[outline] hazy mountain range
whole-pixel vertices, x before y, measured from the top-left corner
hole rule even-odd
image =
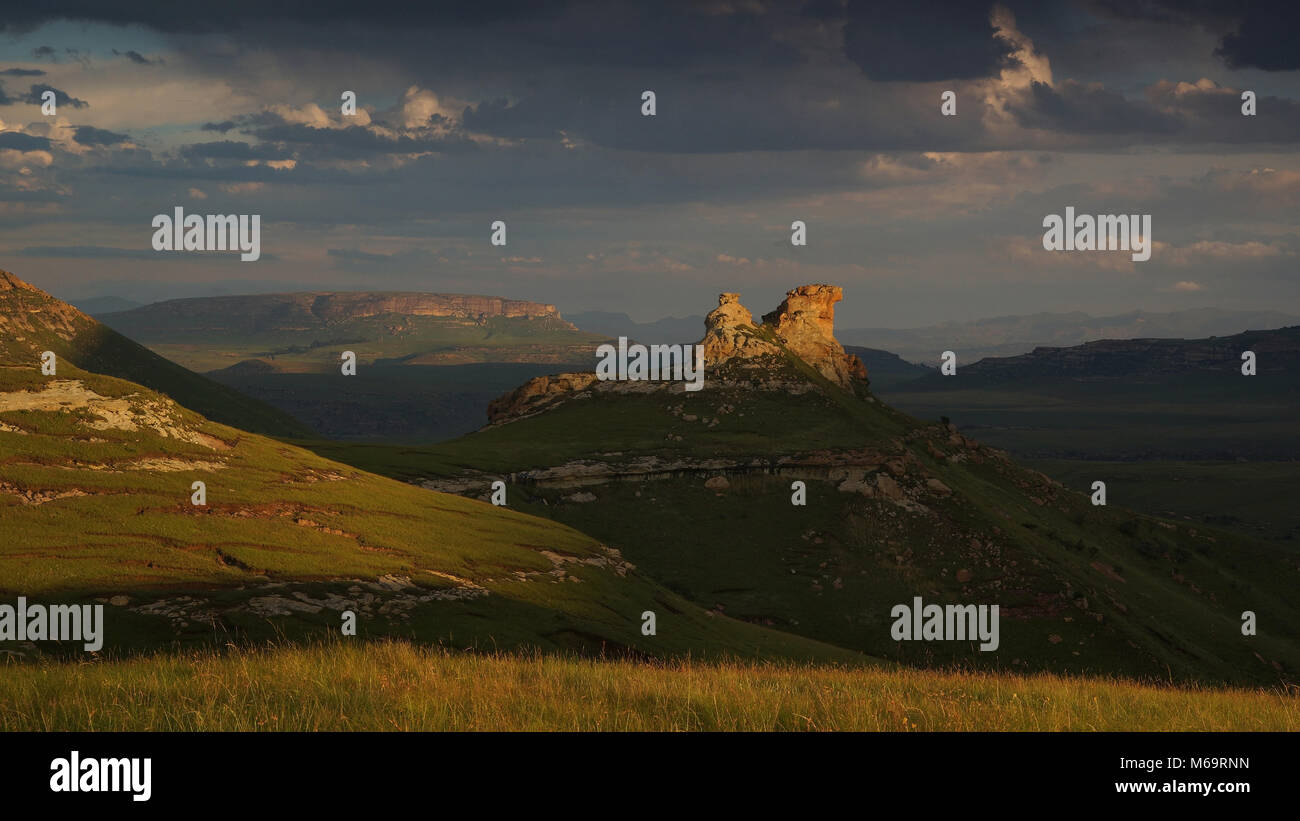
[[[1153,338],[1195,339],[1235,334],[1250,330],[1265,330],[1300,324],[1300,317],[1275,311],[1200,308],[1168,313],[1155,313],[1138,310],[1114,316],[1096,317],[1081,312],[1037,314],[999,317],[906,329],[872,328],[847,329],[838,334],[844,343],[888,350],[909,361],[930,364],[937,363],[944,350],[957,352],[958,362],[971,363],[986,357],[1018,355],[1042,346],[1065,347],[1098,340]]]

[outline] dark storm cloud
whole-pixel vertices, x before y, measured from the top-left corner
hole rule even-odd
[[[44,101],[41,96],[47,91],[52,91],[57,106],[78,109],[89,108],[89,103],[73,97],[66,92],[45,84],[32,85],[27,94],[22,96],[19,101],[35,105],[42,105]]]
[[[43,70],[35,69],[9,68],[11,69],[0,70],[0,76],[16,76],[20,77],[43,76],[47,73]]]
[[[237,127],[237,125],[233,120],[227,120],[219,123],[211,122],[204,123],[201,127],[202,131],[212,131],[219,132],[223,134]]]
[[[91,146],[103,146],[114,145],[126,142],[130,139],[128,135],[86,125],[74,126],[74,141],[82,145]]]
[[[1128,134],[1167,135],[1180,131],[1183,124],[1177,117],[1154,109],[1144,103],[1131,101],[1117,93],[1067,80],[1054,88],[1043,83],[1033,82],[1027,104],[1013,106],[1012,110],[1023,127],[1087,135]]]
[[[1010,57],[1010,45],[995,38],[989,17],[993,3],[944,0],[914,0],[910,2],[885,3],[851,2],[847,8],[848,17],[844,30],[844,53],[872,79],[884,81],[934,81],[985,77],[994,74]]]
[[[1220,35],[1221,39],[1214,53],[1230,68],[1256,68],[1268,71],[1288,71],[1300,69],[1300,49],[1296,48],[1297,34],[1300,29],[1300,6],[1291,0],[1154,0],[1135,3],[1130,0],[1093,0],[1088,6],[1102,14],[1122,19],[1142,20],[1188,26],[1195,25]]]
[[[413,4],[403,0],[371,0],[361,7],[349,0],[316,0],[310,3],[277,3],[260,0],[226,0],[220,4],[188,3],[179,6],[169,0],[125,0],[109,4],[96,0],[51,0],[40,3],[24,3],[6,9],[0,30],[29,31],[41,24],[57,20],[145,26],[165,33],[210,33],[280,21],[353,24],[361,14],[371,23],[395,25],[456,24],[481,24],[503,19],[544,17],[569,3],[550,0],[442,0],[438,2]],[[50,55],[54,50],[44,46]]]
[[[29,135],[16,132],[0,132],[0,149],[12,149],[20,151],[49,150],[51,146],[51,142],[48,138]]]
[[[1297,37],[1300,32],[1300,6],[1290,0],[1282,2],[1260,2],[1243,4],[1238,29],[1224,36],[1215,54],[1222,57],[1227,65],[1234,68],[1253,67],[1269,71],[1287,71],[1300,69],[1300,50],[1297,46]]]
[[[294,48],[304,29],[312,30],[311,43],[318,48],[335,48],[400,60],[415,65],[464,68],[467,64],[490,65],[496,70],[508,70],[531,64],[652,67],[667,68],[706,62],[723,65],[789,65],[803,60],[798,50],[783,40],[788,16],[796,17],[801,4],[795,0],[774,3],[771,15],[688,0],[625,0],[615,3],[592,0],[461,0],[416,4],[400,0],[375,0],[360,6],[348,0],[287,4],[245,0],[215,4],[177,4],[152,0],[107,4],[89,0],[21,5],[0,21],[0,30],[24,31],[47,21],[68,20],[141,26],[176,36],[237,34],[240,44],[258,43],[278,49]],[[40,56],[56,60],[55,50],[44,46]],[[467,36],[492,38],[489,44],[469,42]]]
[[[139,65],[154,65],[163,63],[162,58],[151,59],[147,58],[138,52],[133,50],[128,50],[124,52],[114,49],[112,53],[117,56],[123,56],[127,58],[132,62]]]

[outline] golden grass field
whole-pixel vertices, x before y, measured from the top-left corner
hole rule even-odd
[[[489,655],[447,651],[392,641],[237,649],[93,663],[8,664],[0,678],[0,731],[251,731],[415,730],[492,731],[766,731],[770,730],[929,731],[1294,731],[1300,728],[1300,695],[1295,691],[1173,688],[1114,679],[1005,675],[753,662],[705,663],[686,660],[652,663],[585,659],[533,654]]]

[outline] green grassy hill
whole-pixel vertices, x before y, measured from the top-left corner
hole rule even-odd
[[[513,507],[572,525],[612,546],[669,588],[715,612],[907,663],[1114,674],[1165,679],[1263,683],[1294,679],[1300,670],[1300,555],[1214,528],[1135,514],[1117,505],[1094,507],[1089,500],[1090,483],[1066,487],[943,424],[922,422],[890,408],[862,389],[852,393],[832,385],[787,351],[786,361],[765,376],[786,387],[800,380],[816,389],[798,394],[746,385],[747,372],[713,368],[700,393],[593,391],[535,414],[435,446],[320,449],[380,472],[477,497],[495,477],[509,481]],[[1001,648],[978,653],[972,643],[896,642],[890,638],[891,608],[918,596],[928,603],[984,603],[1001,605]],[[1259,617],[1259,636],[1241,635],[1241,614],[1250,609]],[[791,505],[791,482],[807,482],[807,506]]]
[[[168,395],[183,405],[214,420],[249,431],[275,436],[311,436],[311,429],[281,411],[175,364],[6,272],[0,270],[0,361],[17,367],[37,368],[40,353],[49,349],[60,359],[94,372],[132,381]]]
[[[38,602],[99,602],[106,605],[106,652],[189,644],[210,645],[237,639],[338,634],[344,609],[357,613],[360,636],[402,636],[453,647],[508,648],[523,647],[618,655],[727,654],[863,661],[858,654],[708,613],[651,581],[616,551],[566,526],[515,511],[374,476],[272,439],[214,422],[139,384],[89,370],[93,358],[75,359],[78,341],[94,330],[80,313],[9,276],[0,312],[6,326],[0,369],[0,573],[0,598],[11,604],[19,595]],[[4,643],[0,649],[26,657],[50,654],[83,658],[80,645]],[[52,377],[39,372],[38,352],[61,341],[68,354]],[[657,636],[641,635],[642,612],[657,613]],[[192,482],[206,483],[206,505],[192,504]]]

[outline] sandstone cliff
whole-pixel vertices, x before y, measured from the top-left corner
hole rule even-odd
[[[847,353],[833,335],[834,304],[843,298],[842,287],[817,284],[792,289],[778,308],[764,316],[762,323],[755,323],[752,313],[740,303],[738,293],[721,293],[718,306],[706,316],[703,340],[706,386],[756,388],[798,394],[820,389],[806,378],[790,373],[785,355],[794,355],[835,385],[853,392],[866,385],[867,370],[858,357]],[[681,383],[639,381],[598,381],[592,372],[537,377],[491,403],[488,409],[489,424],[496,424],[531,415],[570,399],[590,396],[594,392],[637,393],[655,391],[681,392]]]
[[[848,354],[834,336],[834,304],[843,299],[842,287],[827,285],[804,285],[787,292],[786,298],[776,310],[763,316],[764,325],[772,326],[778,338],[791,351],[818,370],[823,376],[844,387],[851,387],[854,381],[865,380],[867,376],[865,367],[857,356]]]
[[[169,300],[106,316],[105,322],[137,339],[152,340],[178,333],[213,330],[242,333],[313,330],[328,328],[356,320],[379,316],[412,317],[444,317],[478,323],[497,317],[545,320],[571,330],[577,329],[562,319],[555,305],[489,296],[409,292],[301,292],[292,293],[204,297]]]

